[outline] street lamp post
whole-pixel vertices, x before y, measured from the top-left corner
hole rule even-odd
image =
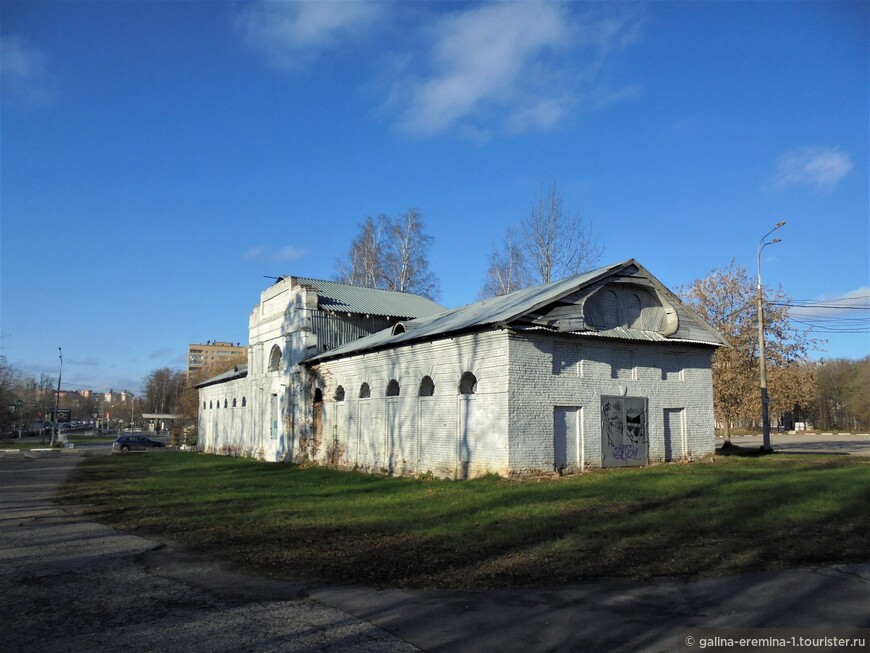
[[[58,440],[58,420],[59,402],[61,387],[62,365],[62,348],[58,347],[59,353],[60,364],[57,389],[55,407],[53,418],[52,433],[50,441],[50,447],[54,447]]]
[[[766,242],[767,237],[775,231],[785,225],[786,221],[780,221],[766,234],[760,239],[757,254],[757,301],[758,323],[759,357],[759,367],[762,417],[763,451],[771,452],[769,409],[769,402],[767,386],[763,310],[763,294],[761,272],[761,255],[763,248],[782,241],[778,237]]]

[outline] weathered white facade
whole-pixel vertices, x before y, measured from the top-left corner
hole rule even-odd
[[[576,471],[591,467],[633,465],[710,455],[714,449],[711,355],[725,341],[633,260],[557,282],[449,311],[417,298],[289,277],[264,292],[250,319],[249,364],[200,385],[200,447],[204,451],[279,461],[307,459],[366,471],[464,478],[490,473],[511,474]],[[383,303],[391,310],[374,311]]]

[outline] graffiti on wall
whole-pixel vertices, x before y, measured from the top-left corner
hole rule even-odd
[[[614,466],[642,465],[648,463],[647,404],[646,398],[638,397],[602,397],[602,441],[603,463],[605,467]]]

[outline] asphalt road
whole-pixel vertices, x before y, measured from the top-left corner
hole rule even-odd
[[[794,434],[771,432],[771,446],[775,452],[790,453],[824,454],[870,456],[870,434]],[[743,448],[756,449],[762,447],[763,439],[760,434],[750,436],[735,436],[731,438],[733,444]],[[720,437],[717,441],[717,447],[723,445]]]
[[[824,632],[845,635],[857,628],[870,629],[870,563],[801,569],[696,581],[602,582],[562,588],[485,591],[427,591],[381,590],[363,587],[314,587],[242,575],[211,560],[169,549],[158,543],[85,520],[51,502],[52,495],[82,454],[67,452],[33,460],[20,454],[0,460],[0,643],[3,651],[302,651],[411,651],[523,653],[542,651],[676,651],[688,633],[713,636],[731,628],[777,628],[779,633]]]

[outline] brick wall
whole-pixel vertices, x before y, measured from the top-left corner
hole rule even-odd
[[[467,477],[491,473],[508,473],[507,420],[507,393],[508,341],[506,332],[496,331],[456,337],[322,363],[313,370],[324,399],[322,435],[325,441],[319,445],[317,459],[327,461],[329,451],[341,450],[340,465],[371,471],[385,470],[395,473],[431,473],[444,477]],[[473,395],[460,395],[459,384],[464,371],[473,373],[478,381]],[[435,384],[434,396],[419,397],[420,383],[427,375]],[[390,380],[397,380],[400,389],[398,397],[386,397]],[[370,390],[370,398],[359,399],[360,387],[366,382]],[[344,389],[344,402],[334,400],[339,385]]]
[[[602,465],[601,396],[643,397],[647,399],[647,420],[650,462],[710,455],[715,445],[710,360],[713,349],[673,343],[621,342],[528,333],[510,337],[510,469],[517,473],[554,469],[554,407],[576,407],[581,418],[579,428],[578,467],[595,467]]]

